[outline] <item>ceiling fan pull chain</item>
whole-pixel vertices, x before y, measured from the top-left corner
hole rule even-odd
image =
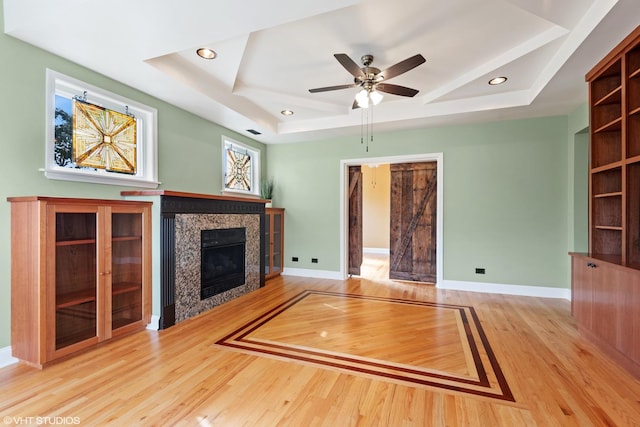
[[[360,126],[361,132],[361,145],[364,144],[364,109],[361,109],[361,128]]]
[[[370,119],[369,123],[370,129],[370,142],[373,143],[373,109],[374,111],[373,104],[370,109]],[[369,151],[369,147],[367,143],[367,152]]]

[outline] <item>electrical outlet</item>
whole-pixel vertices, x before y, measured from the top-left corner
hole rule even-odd
[[[485,268],[476,268],[475,271],[476,274],[485,274]]]
[[[318,263],[318,259],[316,258],[311,258],[311,262],[314,263]]]
[[[292,257],[292,262],[298,262],[299,260],[299,258],[297,257]]]

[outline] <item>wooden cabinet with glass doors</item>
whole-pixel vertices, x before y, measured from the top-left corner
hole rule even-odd
[[[283,263],[284,259],[283,255],[284,239],[283,233],[284,229],[284,208],[265,208],[265,239],[266,243],[265,252],[265,279],[267,280],[281,274],[283,267]]]
[[[41,197],[17,197],[7,199],[11,202],[12,228],[12,346],[13,356],[33,366],[42,367],[52,361],[112,338],[145,328],[150,319],[151,260],[150,255],[150,203],[141,202]]]

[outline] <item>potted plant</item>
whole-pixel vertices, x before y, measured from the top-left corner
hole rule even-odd
[[[262,199],[269,200],[265,205],[267,207],[271,207],[272,205],[271,201],[273,196],[274,182],[272,178],[263,179],[260,184],[260,194]]]

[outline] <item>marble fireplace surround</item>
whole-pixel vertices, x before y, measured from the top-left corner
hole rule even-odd
[[[159,205],[159,218],[158,211],[155,207],[152,221],[160,223],[159,229],[154,225],[154,248],[159,241],[160,262],[153,266],[153,274],[160,276],[159,290],[154,283],[153,292],[160,292],[160,316],[158,328],[164,329],[219,305],[264,286],[265,280],[265,200],[160,190],[149,190],[145,191],[125,191],[120,194],[128,198],[143,199],[149,198]],[[200,231],[206,229],[220,229],[240,227],[246,228],[245,263],[245,284],[200,301],[200,264],[201,260]]]
[[[175,319],[176,323],[197,315],[223,303],[260,288],[260,223],[258,215],[228,214],[176,214],[175,219],[175,259],[176,263],[175,280]],[[246,228],[245,259],[245,283],[240,286],[202,300],[200,299],[201,283],[201,230],[226,229],[228,228]]]

